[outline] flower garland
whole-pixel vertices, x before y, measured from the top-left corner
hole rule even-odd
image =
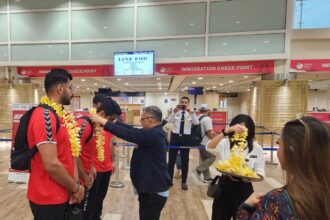
[[[246,141],[248,135],[248,131],[247,130],[243,132],[235,132],[230,141],[235,143],[231,150],[231,154],[229,160],[223,161],[224,162],[219,161],[214,165],[219,171],[223,171],[227,173],[230,173],[246,177],[258,178],[258,175],[249,168],[245,162],[244,157],[244,152],[247,146]]]
[[[96,140],[97,158],[100,162],[103,162],[104,160],[104,150],[105,138],[103,134],[103,128],[99,125],[101,124],[96,124],[95,128]],[[90,112],[91,115],[96,114],[96,109],[91,107]]]
[[[81,148],[79,138],[79,133],[80,129],[75,120],[73,115],[66,111],[61,104],[58,104],[51,100],[46,96],[42,96],[44,97],[41,97],[40,103],[43,104],[47,105],[54,109],[59,118],[61,118],[69,134],[69,140],[71,145],[71,149],[72,155],[77,158],[80,154]]]

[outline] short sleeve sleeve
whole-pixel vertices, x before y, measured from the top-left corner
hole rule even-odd
[[[205,132],[210,131],[213,129],[212,122],[211,118],[210,117],[206,117],[204,118],[205,122],[206,123],[203,123],[204,128]]]
[[[80,118],[78,119],[77,120],[78,126],[79,126],[81,130],[84,126],[84,130],[83,130],[81,135],[80,138],[81,144],[85,143],[89,136],[92,131],[90,124],[90,123],[86,122],[88,121],[83,119],[84,118]]]
[[[35,141],[36,146],[38,146],[44,143],[50,143],[55,144],[57,143],[56,126],[56,118],[53,112],[48,109],[40,108],[36,108],[33,113],[30,120],[31,124],[31,128],[33,137]]]
[[[259,145],[254,143],[254,147],[256,151],[257,156],[257,160],[255,162],[254,167],[254,171],[258,174],[264,177],[265,177],[265,161],[263,153],[263,148]]]

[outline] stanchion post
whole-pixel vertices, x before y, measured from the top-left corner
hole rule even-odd
[[[125,146],[123,141],[122,148],[122,155],[120,155],[120,158],[125,158],[126,156],[125,149],[126,151]]]
[[[119,142],[115,142],[115,146],[114,146],[116,150],[114,151],[116,152],[115,157],[115,161],[116,159],[115,164],[116,164],[115,169],[116,169],[115,172],[115,180],[110,182],[109,186],[116,188],[120,188],[124,187],[124,183],[122,183],[119,179],[119,169],[120,171],[119,164],[119,158],[120,160],[119,151]]]
[[[274,162],[274,152],[273,154],[274,148],[274,138],[275,132],[271,132],[271,150],[270,148],[271,152],[270,161],[267,161],[267,164],[273,165],[277,165],[279,163]]]
[[[263,136],[264,138],[263,132],[264,134],[264,126],[261,126],[261,142],[260,140],[262,149],[263,147],[264,141]]]
[[[130,166],[131,152],[131,147],[129,146],[127,146],[126,153],[127,151],[126,159],[126,163],[124,167],[125,170],[130,170]]]

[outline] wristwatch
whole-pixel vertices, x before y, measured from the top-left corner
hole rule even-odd
[[[225,132],[225,129],[222,129],[221,132],[222,132],[224,136],[228,136],[228,133]]]

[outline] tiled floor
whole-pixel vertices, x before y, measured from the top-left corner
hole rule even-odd
[[[212,200],[206,196],[207,185],[198,181],[196,177],[190,172],[188,178],[189,191],[181,191],[180,179],[174,179],[174,185],[170,190],[170,195],[165,207],[162,212],[161,219],[164,220],[206,220],[210,219],[211,214]],[[3,220],[30,220],[32,217],[26,196],[26,184],[15,184],[7,182],[8,174],[8,165],[9,149],[10,143],[0,143],[0,159],[3,159],[0,163],[0,219]],[[138,219],[138,204],[137,197],[133,193],[128,170],[120,169],[120,179],[126,186],[122,188],[110,188],[104,202],[103,219],[110,220],[133,220]],[[284,176],[278,165],[266,165],[266,173],[267,177],[263,182],[254,183],[255,191],[264,193],[275,187],[281,187],[284,181]],[[190,170],[196,166],[198,159],[198,151],[191,149],[190,160]],[[214,176],[218,173],[214,168],[210,170]],[[126,163],[125,158],[121,158],[121,164]],[[269,153],[265,153],[266,160],[269,160]],[[115,180],[113,175],[110,180]]]

